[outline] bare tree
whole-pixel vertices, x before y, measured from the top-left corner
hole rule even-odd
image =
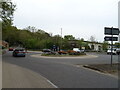
[[[92,42],[91,49],[94,50],[94,45],[93,45],[95,41],[95,37],[93,36],[90,37],[91,44]]]
[[[29,26],[26,28],[25,29],[32,32],[36,32],[37,30],[34,26],[30,27],[32,26]]]
[[[95,37],[93,36],[91,36],[90,39],[91,42],[95,42]]]

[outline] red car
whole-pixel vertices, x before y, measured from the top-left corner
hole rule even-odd
[[[13,48],[9,48],[9,51],[13,51]]]

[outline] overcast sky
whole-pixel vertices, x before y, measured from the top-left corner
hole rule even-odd
[[[17,5],[17,9],[14,15],[14,25],[21,29],[25,28],[28,26],[33,26],[39,29],[45,30],[45,31],[49,33],[53,33],[53,35],[60,34],[61,30],[60,30],[62,27],[63,31],[63,36],[66,35],[72,35],[76,37],[77,38],[84,38],[85,40],[89,40],[90,36],[94,35],[93,36],[97,39],[95,40],[100,41],[102,42],[104,39],[104,27],[118,27],[118,1],[120,0],[11,0]]]

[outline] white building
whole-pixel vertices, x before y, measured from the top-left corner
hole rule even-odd
[[[102,49],[102,44],[98,43],[88,43],[88,45],[92,50],[97,51],[101,51]]]
[[[102,43],[95,42],[85,41],[83,42],[86,43],[87,43],[91,50],[96,51],[102,51],[103,50],[102,47]],[[69,40],[69,41],[72,47],[73,45],[74,49],[76,46],[78,49],[79,46],[77,42],[79,40]]]

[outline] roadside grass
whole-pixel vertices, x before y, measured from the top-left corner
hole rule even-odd
[[[95,64],[87,65],[83,65],[83,67],[87,68],[98,71],[104,73],[112,74],[113,75],[118,76],[118,69],[119,63],[114,63],[113,65],[112,63],[112,68],[110,64]],[[78,63],[77,65],[79,65]]]

